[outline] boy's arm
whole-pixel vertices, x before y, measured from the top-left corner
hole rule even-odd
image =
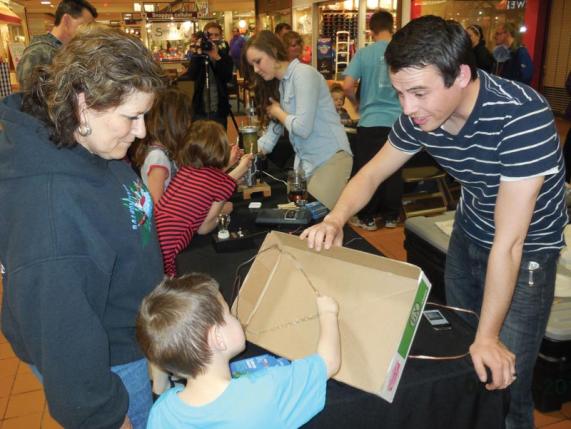
[[[231,171],[227,174],[231,177],[236,181],[239,181],[246,173],[250,167],[253,160],[254,154],[250,154],[243,155],[240,159],[240,161],[236,167]]]
[[[318,296],[317,302],[320,324],[320,333],[317,351],[324,361],[327,369],[327,377],[331,377],[338,372],[341,362],[340,340],[338,320],[338,305],[333,298],[325,296]]]

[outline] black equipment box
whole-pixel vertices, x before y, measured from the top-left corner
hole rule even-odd
[[[297,209],[274,209],[260,209],[256,218],[256,224],[271,225],[298,225],[302,226],[307,225],[311,222],[312,218],[311,213],[309,210],[301,208]]]

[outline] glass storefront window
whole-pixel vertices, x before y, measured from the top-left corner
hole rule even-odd
[[[258,14],[258,22],[261,27],[259,30],[268,30],[273,32],[277,24],[282,22],[286,23],[291,24],[291,9],[286,10],[274,11],[270,13]]]
[[[342,79],[341,74],[356,52],[358,36],[361,32],[358,26],[359,0],[341,0],[343,1],[319,3],[319,38],[317,42],[317,68],[323,73],[326,78]],[[398,4],[398,0],[366,0],[367,7],[366,22],[367,28],[371,15],[380,8],[389,11],[395,18],[395,24]],[[365,40],[365,45],[372,41],[370,33],[367,29]]]
[[[313,52],[312,33],[313,30],[312,25],[312,8],[309,7],[294,9],[293,11],[292,28],[301,35],[304,46],[302,54],[302,60],[304,63],[311,64]]]
[[[425,15],[435,15],[447,19],[453,19],[461,23],[465,28],[471,25],[476,24],[482,27],[486,45],[489,50],[493,50],[495,46],[494,39],[494,35],[496,26],[507,22],[511,23],[523,33],[527,30],[524,24],[525,6],[527,2],[502,0],[494,1],[481,1],[459,0],[438,1],[426,0],[412,0],[411,16],[413,19]]]
[[[181,61],[185,60],[190,47],[191,35],[198,30],[196,23],[191,21],[185,21],[183,22],[150,22],[145,25],[145,30],[147,33],[148,46],[157,61],[164,62]]]

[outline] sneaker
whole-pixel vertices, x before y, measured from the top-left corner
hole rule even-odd
[[[396,228],[398,225],[398,219],[386,219],[384,222],[384,227],[387,228]]]
[[[350,218],[349,223],[351,226],[358,227],[368,231],[375,231],[379,228],[378,227],[374,219],[371,218],[362,220],[357,217],[358,216],[352,216],[354,217]]]

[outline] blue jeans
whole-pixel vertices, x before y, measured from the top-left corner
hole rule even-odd
[[[148,372],[146,359],[140,359],[140,360],[124,364],[111,367],[111,371],[120,377],[129,395],[129,405],[127,414],[134,429],[145,429],[152,404],[152,398],[151,387]],[[35,365],[30,365],[33,372],[43,385],[43,377]]]
[[[129,396],[129,405],[127,414],[134,429],[145,429],[152,404],[152,397],[151,386],[148,371],[148,364],[146,359],[140,359],[140,360],[121,365],[111,367],[111,370],[121,378]]]
[[[534,429],[533,410],[533,401],[531,391],[533,370],[550,313],[553,300],[556,271],[559,254],[558,250],[538,252],[523,254],[516,286],[510,308],[500,333],[500,339],[516,356],[516,366],[517,378],[510,388],[511,397],[509,413],[506,418],[506,429]],[[459,227],[455,226],[450,241],[447,255],[445,274],[446,298],[449,305],[470,309],[480,314],[483,297],[489,250],[477,245],[464,234]],[[474,320],[466,317],[465,320],[474,325]],[[530,262],[535,269],[530,273]]]

